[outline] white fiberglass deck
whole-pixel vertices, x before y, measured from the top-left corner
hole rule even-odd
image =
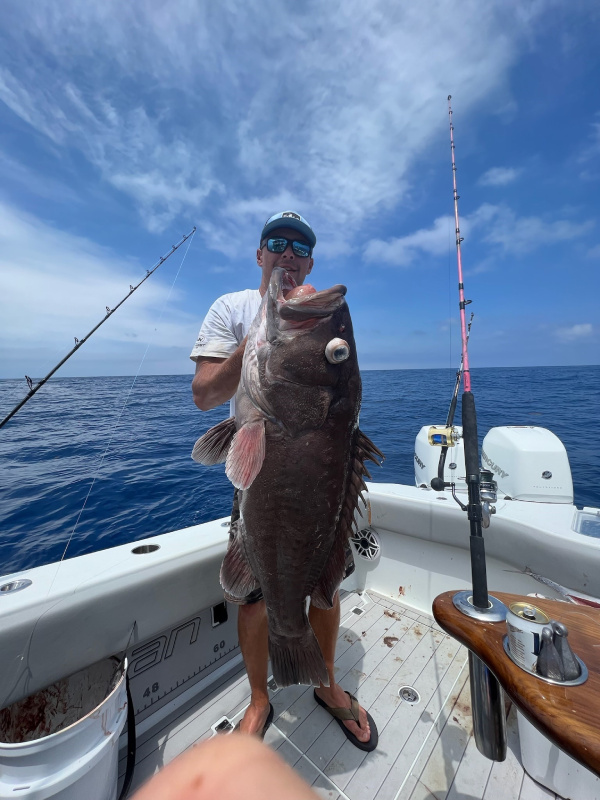
[[[472,734],[467,651],[439,628],[432,619],[371,592],[361,595],[349,593],[342,598],[342,620],[336,655],[336,678],[343,688],[355,694],[372,715],[379,729],[379,748],[367,755],[348,742],[334,719],[314,702],[312,687],[296,686],[273,690],[271,698],[275,711],[275,719],[264,740],[283,757],[323,798],[358,800],[476,800],[528,800],[555,799],[555,795],[531,780],[520,765],[515,709],[509,714],[508,755],[504,763],[493,763],[478,753]],[[212,726],[224,716],[237,723],[249,701],[249,686],[244,669],[240,666],[221,683],[138,740],[137,762],[132,793],[158,769],[188,748],[214,735]],[[421,701],[412,705],[398,697],[399,688],[409,685],[418,691]]]

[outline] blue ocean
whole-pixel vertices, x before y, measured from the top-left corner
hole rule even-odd
[[[149,537],[230,514],[232,489],[222,466],[202,467],[189,458],[194,441],[207,429],[228,415],[228,405],[203,414],[192,403],[189,375],[137,377],[59,378],[49,381],[0,432],[0,476],[2,491],[0,514],[0,575],[60,560],[68,544],[66,558]],[[572,469],[576,505],[600,507],[600,366],[472,369],[480,440],[490,427],[501,425],[535,425],[551,429],[565,444]],[[445,424],[456,372],[452,369],[364,371],[361,428],[387,456],[383,468],[373,468],[373,481],[414,483],[413,458],[415,436],[424,424]],[[23,381],[0,380],[0,417],[4,417],[28,390]],[[460,403],[455,420],[460,424]]]

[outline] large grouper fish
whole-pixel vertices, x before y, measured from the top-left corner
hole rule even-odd
[[[345,554],[361,492],[366,489],[363,476],[370,477],[364,463],[367,458],[378,464],[383,453],[358,429],[361,383],[351,320],[345,297],[346,287],[339,285],[317,292],[310,286],[297,287],[286,271],[276,267],[248,336],[236,400],[236,415],[215,426],[197,441],[191,456],[205,466],[226,461],[226,474],[239,491],[240,518],[232,524],[232,536],[221,570],[221,584],[228,594],[241,599],[260,586],[266,603],[269,633],[269,650],[274,678],[278,685],[330,683],[323,656],[308,619],[306,597],[318,608],[330,609],[345,572]]]

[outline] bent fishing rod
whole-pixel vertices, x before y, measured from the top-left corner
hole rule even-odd
[[[74,337],[75,345],[51,370],[47,375],[34,385],[33,381],[28,375],[24,376],[30,389],[27,394],[10,412],[0,423],[0,429],[14,416],[57,371],[115,312],[142,284],[190,238],[196,232],[196,225],[192,230],[179,241],[176,245],[172,245],[170,252],[160,258],[158,262],[150,269],[146,270],[146,275],[135,285],[130,285],[129,291],[113,309],[106,305],[106,315],[81,339]]]

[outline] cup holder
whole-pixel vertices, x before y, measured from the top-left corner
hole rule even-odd
[[[583,684],[588,679],[588,672],[587,668],[581,659],[575,655],[576,658],[581,670],[580,675],[576,678],[572,680],[559,681],[540,675],[536,672],[526,669],[516,661],[511,652],[509,646],[509,640],[508,636],[503,636],[503,644],[505,652],[514,664],[529,675],[534,676],[540,680],[547,683],[563,686],[575,686]]]

